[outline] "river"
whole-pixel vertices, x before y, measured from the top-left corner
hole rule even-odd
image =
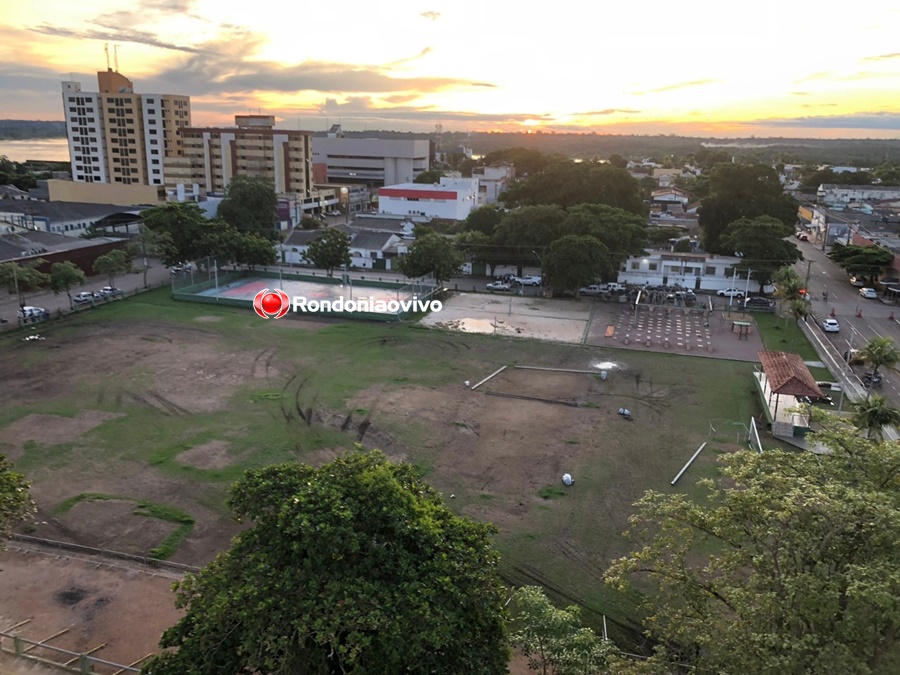
[[[58,161],[70,162],[67,139],[63,138],[50,138],[19,140],[0,140],[0,155],[4,155],[10,160],[18,162],[29,160]]]

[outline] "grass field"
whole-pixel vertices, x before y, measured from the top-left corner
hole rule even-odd
[[[496,523],[504,576],[512,583],[541,583],[560,601],[581,604],[592,625],[606,614],[613,638],[633,639],[634,598],[616,595],[600,580],[608,561],[629,549],[622,537],[633,502],[647,489],[694,493],[696,479],[717,475],[716,456],[742,447],[743,425],[760,412],[751,380],[752,364],[669,354],[559,345],[497,336],[457,334],[406,324],[391,325],[298,320],[265,321],[246,310],[173,302],[163,289],[40,328],[45,341],[21,342],[21,332],[0,339],[0,366],[8,385],[0,395],[0,447],[31,480],[40,511],[35,535],[148,555],[166,541],[173,560],[194,564],[208,563],[238,530],[225,509],[228,486],[246,470],[287,460],[323,463],[357,442],[414,463],[457,512]],[[516,369],[516,365],[587,370],[604,361],[610,376]],[[703,441],[711,442],[675,488],[668,483]],[[474,392],[463,381],[476,382],[505,365],[510,367]],[[615,411],[624,406],[634,412],[634,421],[623,420]],[[564,489],[559,478],[569,471],[576,484]]]

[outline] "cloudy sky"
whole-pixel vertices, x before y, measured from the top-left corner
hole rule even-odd
[[[432,130],[439,122],[445,131],[592,130],[601,133],[663,133],[725,137],[772,136],[900,138],[900,4],[893,0],[856,0],[851,4],[774,0],[737,4],[715,0],[668,0],[523,2],[472,0],[423,0],[304,2],[271,0],[0,0],[0,118],[63,119],[59,81],[72,78],[96,92],[96,71],[106,69],[105,43],[112,63],[117,44],[119,70],[134,81],[137,93],[174,93],[191,95],[194,125],[229,124],[235,114],[252,110],[277,115],[280,127],[319,130],[340,121],[346,129]]]

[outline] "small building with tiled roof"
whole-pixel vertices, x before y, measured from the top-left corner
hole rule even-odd
[[[762,370],[755,373],[755,379],[762,395],[767,417],[771,423],[773,435],[790,438],[799,435],[804,436],[809,427],[809,416],[795,409],[802,403],[802,397],[821,398],[822,393],[811,373],[801,357],[797,354],[785,352],[763,350],[758,353]]]

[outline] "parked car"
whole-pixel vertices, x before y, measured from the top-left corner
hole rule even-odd
[[[588,286],[580,288],[579,291],[579,295],[601,295],[607,292],[607,284],[593,284]]]
[[[878,297],[876,290],[874,288],[864,287],[859,289],[859,295],[864,298],[869,299],[877,299]]]
[[[29,306],[25,306],[17,310],[17,317],[26,323],[31,322],[36,322],[50,318],[49,317],[49,312],[44,308]]]
[[[861,277],[854,276],[850,276],[850,282],[852,286],[859,287],[865,287],[865,279]]]
[[[770,309],[772,306],[772,302],[768,299],[763,297],[755,296],[746,299],[743,304],[746,309]]]
[[[798,397],[798,400],[804,403],[811,404],[818,404],[835,405],[832,397],[825,395],[821,397],[809,396],[802,396]]]
[[[837,320],[832,318],[828,318],[821,322],[821,327],[824,332],[836,333],[840,332],[840,325]]]
[[[74,295],[72,299],[75,304],[82,304],[91,303],[98,299],[102,297],[99,293],[89,292],[81,292],[75,295]]]
[[[796,238],[801,241],[809,241],[809,238],[807,234],[803,232],[796,232],[795,235]]]
[[[510,284],[502,281],[496,281],[487,284],[486,289],[494,291],[507,291],[511,290]]]
[[[101,297],[106,298],[112,298],[122,296],[125,294],[121,289],[107,286],[100,289],[98,293]]]
[[[860,365],[865,363],[865,359],[863,358],[859,349],[850,349],[843,352],[843,357],[844,361],[851,365]]]
[[[744,292],[733,288],[728,288],[730,289],[718,290],[717,295],[721,297],[735,297],[740,299],[744,297]]]
[[[517,277],[513,280],[518,284],[524,286],[531,286],[536,287],[542,285],[542,278],[539,276],[525,276],[521,277]]]

